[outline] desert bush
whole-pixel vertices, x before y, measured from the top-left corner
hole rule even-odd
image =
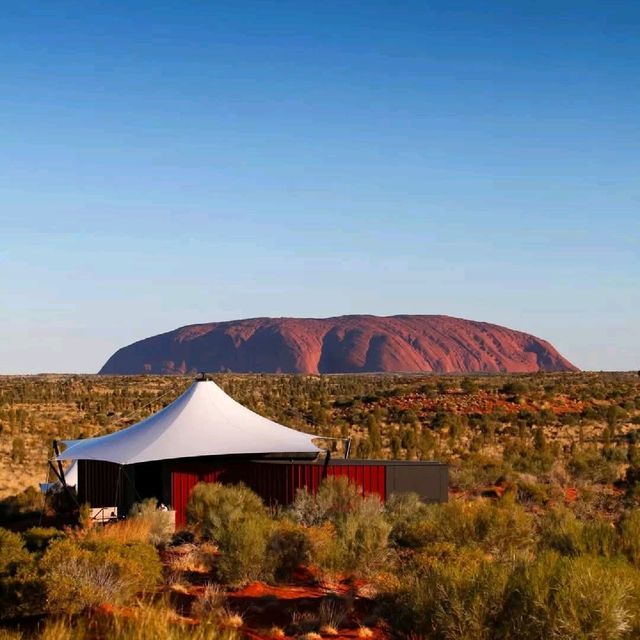
[[[207,573],[211,571],[215,565],[215,558],[217,554],[217,548],[213,543],[207,542],[203,542],[199,544],[186,543],[172,547],[172,552],[167,559],[167,563],[171,571],[175,573],[184,572]]]
[[[0,528],[0,619],[6,619],[40,612],[42,608],[41,604],[43,599],[43,586],[37,575],[33,556],[28,552],[20,535]]]
[[[500,459],[478,453],[474,453],[466,456],[458,463],[451,466],[450,470],[451,484],[458,487],[463,490],[472,491],[484,486],[496,484],[500,478],[508,475],[510,470],[508,466]]]
[[[583,523],[568,509],[561,507],[557,507],[546,512],[540,522],[540,547],[552,550],[564,556],[578,556],[586,551],[583,538]]]
[[[594,517],[585,521],[578,520],[573,512],[563,507],[557,507],[548,511],[540,521],[540,547],[552,550],[564,556],[577,556],[586,554],[611,558],[621,554],[621,539],[612,523],[600,517]]]
[[[422,570],[402,578],[400,586],[393,592],[383,598],[384,611],[393,630],[406,634],[417,634],[432,638],[445,638],[449,640],[485,639],[492,638],[495,622],[502,610],[503,593],[508,577],[508,568],[504,565],[488,562],[459,562],[454,561],[434,561]]]
[[[0,527],[0,576],[13,575],[26,563],[30,560],[29,552],[26,550],[23,538],[18,534]]]
[[[332,522],[337,526],[345,521],[348,514],[353,512],[360,505],[362,498],[359,487],[355,484],[351,482],[345,477],[329,477],[322,482],[315,497],[315,500],[321,517],[321,521],[328,520]]]
[[[53,611],[72,613],[103,603],[127,603],[137,594],[155,588],[161,576],[161,565],[156,551],[151,545],[141,543],[120,544],[114,541],[94,538],[77,543],[69,538],[52,542],[42,559],[41,564],[46,586],[48,608]]]
[[[599,517],[585,522],[584,521],[582,532],[582,542],[585,553],[606,558],[612,558],[620,555],[621,541],[619,536],[614,526],[611,522]]]
[[[332,477],[324,480],[319,487],[317,494],[313,496],[306,492],[299,492],[290,511],[290,516],[301,524],[316,527],[328,523],[333,526],[336,534],[319,547],[315,547],[314,559],[320,568],[329,571],[346,571],[361,574],[367,574],[379,567],[386,559],[387,544],[391,526],[384,518],[383,507],[380,499],[376,496],[363,497],[358,486],[352,483],[345,477]]]
[[[240,585],[261,576],[268,568],[266,562],[266,547],[272,526],[272,522],[260,498],[244,485],[227,486],[216,483],[199,483],[193,490],[187,508],[187,517],[190,524],[206,539],[214,541],[220,549],[221,555],[218,560],[217,569],[220,578],[229,584]]]
[[[632,638],[638,627],[638,600],[635,592],[638,587],[638,574],[624,563],[587,556],[572,558],[559,556],[552,552],[543,554],[532,563],[523,563],[516,566],[507,583],[503,611],[497,626],[503,638],[517,637],[526,640],[566,639],[575,638],[612,639]]]
[[[483,500],[478,500],[472,503],[453,502],[437,505],[428,505],[427,516],[408,527],[407,536],[411,541],[411,546],[424,548],[442,543],[448,543],[455,547],[476,546],[498,558],[510,558],[520,553],[528,552],[533,546],[535,533],[532,516],[512,500],[504,499],[498,504]]]
[[[291,506],[289,512],[293,520],[307,527],[316,526],[325,521],[325,515],[322,511],[316,499],[316,496],[310,492],[305,488],[301,488],[296,491],[296,495],[294,501]]]
[[[113,541],[115,543],[126,544],[135,542],[142,543],[146,543],[150,542],[151,536],[151,522],[143,518],[130,518],[125,520],[109,523],[103,526],[91,528],[86,534],[88,539],[97,540]]]
[[[309,528],[309,535],[312,545],[312,560],[321,571],[331,574],[338,572],[359,576],[367,576],[382,568],[387,561],[388,551],[388,538],[391,527],[384,518],[381,505],[377,498],[370,497],[362,499],[361,505],[336,524],[328,521],[322,525]]]
[[[506,383],[500,388],[500,392],[508,396],[521,396],[526,394],[530,392],[530,388],[527,383],[521,380],[514,380]]]
[[[53,527],[34,527],[25,531],[22,535],[27,549],[32,552],[42,552],[48,547],[50,543],[65,536],[64,532]]]
[[[539,475],[550,471],[556,458],[556,456],[550,447],[542,446],[533,447],[517,441],[512,441],[505,445],[503,454],[504,460],[512,466],[514,470],[524,473]],[[535,433],[542,434],[541,427]]]
[[[521,477],[513,482],[512,487],[517,503],[525,505],[531,505],[535,504],[541,506],[547,503],[550,497],[551,489],[550,485],[545,484],[529,480]]]
[[[174,514],[167,511],[163,511],[157,508],[157,502],[155,498],[149,498],[139,503],[135,503],[131,508],[129,515],[134,521],[143,521],[147,523],[149,528],[148,535],[148,541],[157,546],[164,546],[170,542],[175,530]]]
[[[384,518],[382,504],[376,496],[367,496],[360,501],[344,519],[340,519],[335,523],[337,534],[336,540],[337,550],[336,558],[340,560],[335,568],[350,571],[358,575],[369,575],[386,564],[388,539],[391,527]]]
[[[502,501],[496,504],[489,502],[478,502],[473,513],[474,531],[475,537],[480,547],[498,559],[511,559],[521,553],[527,553],[532,549],[535,539],[535,531],[533,518],[528,512],[515,502],[505,497]]]
[[[43,495],[35,488],[30,486],[20,493],[0,500],[0,521],[7,522],[34,515],[40,512],[43,506]]]
[[[311,559],[313,548],[307,529],[300,525],[285,519],[279,522],[269,538],[267,545],[266,552],[272,567],[273,574],[276,580],[283,581],[289,579],[298,567],[309,563]]]
[[[420,499],[417,493],[407,493],[405,494],[393,494],[387,501],[384,507],[385,518],[391,527],[390,535],[389,537],[392,544],[402,547],[410,547],[414,541],[410,534],[411,528],[425,516],[427,512],[427,507]]]
[[[320,625],[320,632],[326,635],[338,635],[338,632],[347,616],[347,612],[345,603],[337,599],[324,599],[318,610],[318,614]]]
[[[626,512],[621,519],[619,524],[620,544],[623,552],[631,563],[640,569],[640,509],[634,509]]]
[[[588,449],[574,453],[568,462],[567,467],[570,473],[576,478],[597,483],[610,483],[616,480],[619,476],[619,463],[605,458],[596,449]]]

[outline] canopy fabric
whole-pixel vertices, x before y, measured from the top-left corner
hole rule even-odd
[[[76,487],[78,479],[78,468],[77,461],[73,460],[70,465],[64,473],[65,482],[68,487]],[[54,482],[42,483],[38,484],[42,493],[46,493],[53,489],[58,490],[62,488],[62,483],[58,480]]]
[[[232,399],[212,381],[197,381],[170,405],[139,423],[112,434],[88,439],[63,441],[68,447],[58,456],[58,460],[102,460],[124,465],[159,460],[203,456],[248,454],[252,455],[273,454],[317,454],[320,450],[311,442],[314,436],[280,425],[253,412]]]

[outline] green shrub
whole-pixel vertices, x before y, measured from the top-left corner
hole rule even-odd
[[[535,539],[535,531],[533,518],[528,512],[515,502],[505,497],[502,501],[495,503],[481,501],[476,503],[473,515],[474,527],[474,538],[482,549],[499,559],[511,559],[522,552],[528,552],[532,549]]]
[[[556,457],[552,449],[548,447],[535,448],[518,441],[512,441],[505,446],[503,454],[504,460],[510,464],[514,470],[524,473],[528,473],[537,475],[548,472],[552,467]],[[538,429],[536,434],[543,434],[542,430]]]
[[[452,502],[427,506],[427,515],[407,528],[406,536],[411,542],[410,546],[425,548],[433,544],[448,543],[457,547],[476,546],[498,558],[506,559],[531,549],[534,542],[534,529],[532,516],[512,500],[506,499],[496,504],[482,499],[471,503]]]
[[[545,513],[540,523],[540,543],[543,548],[550,549],[564,556],[578,556],[586,551],[583,539],[583,523],[577,519],[571,511],[562,507],[558,507]]]
[[[24,517],[38,514],[41,510],[43,506],[43,495],[35,488],[31,486],[18,494],[0,500],[0,520],[5,522],[13,520],[17,520]]]
[[[610,483],[619,478],[619,463],[607,459],[594,449],[588,449],[574,454],[568,462],[567,467],[570,473],[577,478],[603,484]]]
[[[542,506],[548,502],[550,494],[550,489],[549,485],[544,484],[537,482],[533,482],[520,478],[514,482],[515,498],[519,504],[528,505],[536,504]]]
[[[129,516],[134,519],[141,519],[147,522],[149,526],[149,542],[157,546],[163,546],[169,543],[175,531],[175,527],[174,514],[168,511],[163,511],[157,508],[157,500],[154,498],[148,498],[139,503],[135,503],[131,508]]]
[[[638,574],[623,563],[587,556],[573,558],[561,557],[554,553],[543,553],[534,563],[520,563],[512,573],[507,584],[503,612],[497,626],[502,638],[516,637],[523,640],[545,640],[549,638],[567,638],[618,639],[634,637],[634,631],[638,626],[638,601],[635,592],[638,587]]]
[[[585,553],[592,555],[600,556],[604,558],[612,558],[618,556],[620,552],[620,538],[615,528],[611,522],[600,518],[595,519],[584,522],[582,532],[582,540]]]
[[[199,483],[193,490],[187,508],[188,522],[206,539],[213,540],[218,546],[221,552],[217,567],[219,578],[232,585],[240,585],[258,578],[268,569],[266,561],[266,547],[272,524],[267,512],[260,498],[244,485],[227,486],[216,483]]]
[[[80,616],[50,620],[46,622],[38,635],[39,640],[94,640],[98,639],[121,640],[233,640],[242,636],[237,630],[223,626],[220,621],[207,619],[197,626],[177,620],[175,615],[165,604],[134,608],[125,616]]]
[[[388,620],[394,631],[412,635],[417,634],[431,638],[445,638],[449,640],[480,640],[494,638],[495,621],[502,611],[503,591],[508,578],[508,568],[504,565],[488,562],[453,561],[434,561],[422,570],[402,578],[398,588],[383,599]]]
[[[393,494],[387,501],[384,508],[385,517],[391,528],[389,537],[392,544],[402,547],[409,547],[414,546],[415,541],[411,534],[412,527],[422,519],[427,514],[427,507],[416,493],[408,493],[404,494]]]
[[[300,524],[309,527],[319,525],[326,521],[326,514],[322,512],[315,495],[310,492],[305,488],[301,488],[296,491],[295,499],[289,510],[291,517]]]
[[[79,543],[69,539],[54,541],[43,556],[41,564],[47,591],[47,600],[50,611],[73,613],[104,603],[127,603],[136,595],[154,588],[158,583],[161,576],[161,565],[155,548],[145,543],[120,544],[112,540],[92,539]]]
[[[6,529],[0,528],[0,576],[14,575],[19,570],[21,566],[28,562],[30,558],[28,551],[26,550],[23,538],[18,534]]]
[[[496,484],[499,479],[509,473],[509,467],[500,459],[477,453],[469,455],[457,464],[451,466],[450,470],[451,478],[451,484],[458,487],[463,490],[472,491],[484,486]]]
[[[276,580],[283,581],[290,579],[297,567],[310,563],[312,551],[312,543],[306,528],[287,520],[282,520],[277,526],[269,538],[266,549],[267,556],[272,564],[273,573]]]
[[[353,512],[362,503],[362,497],[359,487],[347,478],[343,476],[341,477],[329,477],[322,482],[315,497],[316,504],[322,521],[328,520],[338,526],[338,523],[344,523],[348,514]]]
[[[620,541],[622,549],[628,560],[638,568],[640,568],[640,509],[634,509],[626,512],[619,523]]]
[[[45,550],[52,541],[65,537],[64,532],[53,527],[32,527],[24,532],[22,535],[27,549],[32,552],[41,552]]]
[[[377,496],[362,497],[360,488],[345,477],[329,477],[322,482],[315,497],[304,490],[298,493],[290,511],[291,517],[302,525],[318,527],[323,524],[332,524],[336,534],[322,547],[322,551],[313,558],[321,568],[330,571],[345,571],[357,574],[368,574],[374,571],[385,562],[388,541],[391,525],[385,520],[382,503]]]
[[[337,536],[335,540],[337,547],[339,562],[335,568],[353,573],[357,575],[369,575],[386,564],[388,539],[391,527],[384,518],[381,501],[376,496],[366,496],[345,516],[344,520],[340,519],[335,523]]]
[[[0,528],[0,619],[7,619],[42,612],[43,594],[43,586],[38,577],[33,556],[26,550],[22,537],[18,534]]]

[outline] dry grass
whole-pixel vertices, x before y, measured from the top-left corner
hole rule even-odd
[[[218,551],[216,545],[206,542],[197,545],[195,544],[187,543],[171,549],[171,554],[167,561],[169,569],[173,572],[209,573],[213,568]]]
[[[227,628],[235,629],[239,629],[244,625],[244,621],[241,615],[237,613],[229,611],[225,611],[219,618],[221,625]]]
[[[324,625],[320,628],[320,632],[322,635],[331,636],[337,636],[339,632],[336,628],[330,625]]]
[[[94,640],[98,638],[107,638],[115,640],[235,640],[238,636],[237,627],[230,625],[224,626],[216,624],[195,625],[177,617],[175,613],[167,608],[148,606],[130,609],[118,615],[104,616],[71,620],[62,620],[47,622],[38,638],[46,640]]]
[[[133,518],[109,524],[102,527],[93,528],[87,535],[88,538],[94,537],[99,539],[110,540],[124,544],[132,542],[149,542],[150,537],[153,524],[149,520],[142,518]]]

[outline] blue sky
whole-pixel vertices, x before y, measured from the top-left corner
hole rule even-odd
[[[580,368],[640,369],[640,4],[633,2],[465,2],[363,1],[157,2],[4,2],[0,12],[0,372],[96,371],[115,349],[138,339],[186,324],[258,316],[326,316],[350,313],[440,313],[502,324],[547,338]]]

